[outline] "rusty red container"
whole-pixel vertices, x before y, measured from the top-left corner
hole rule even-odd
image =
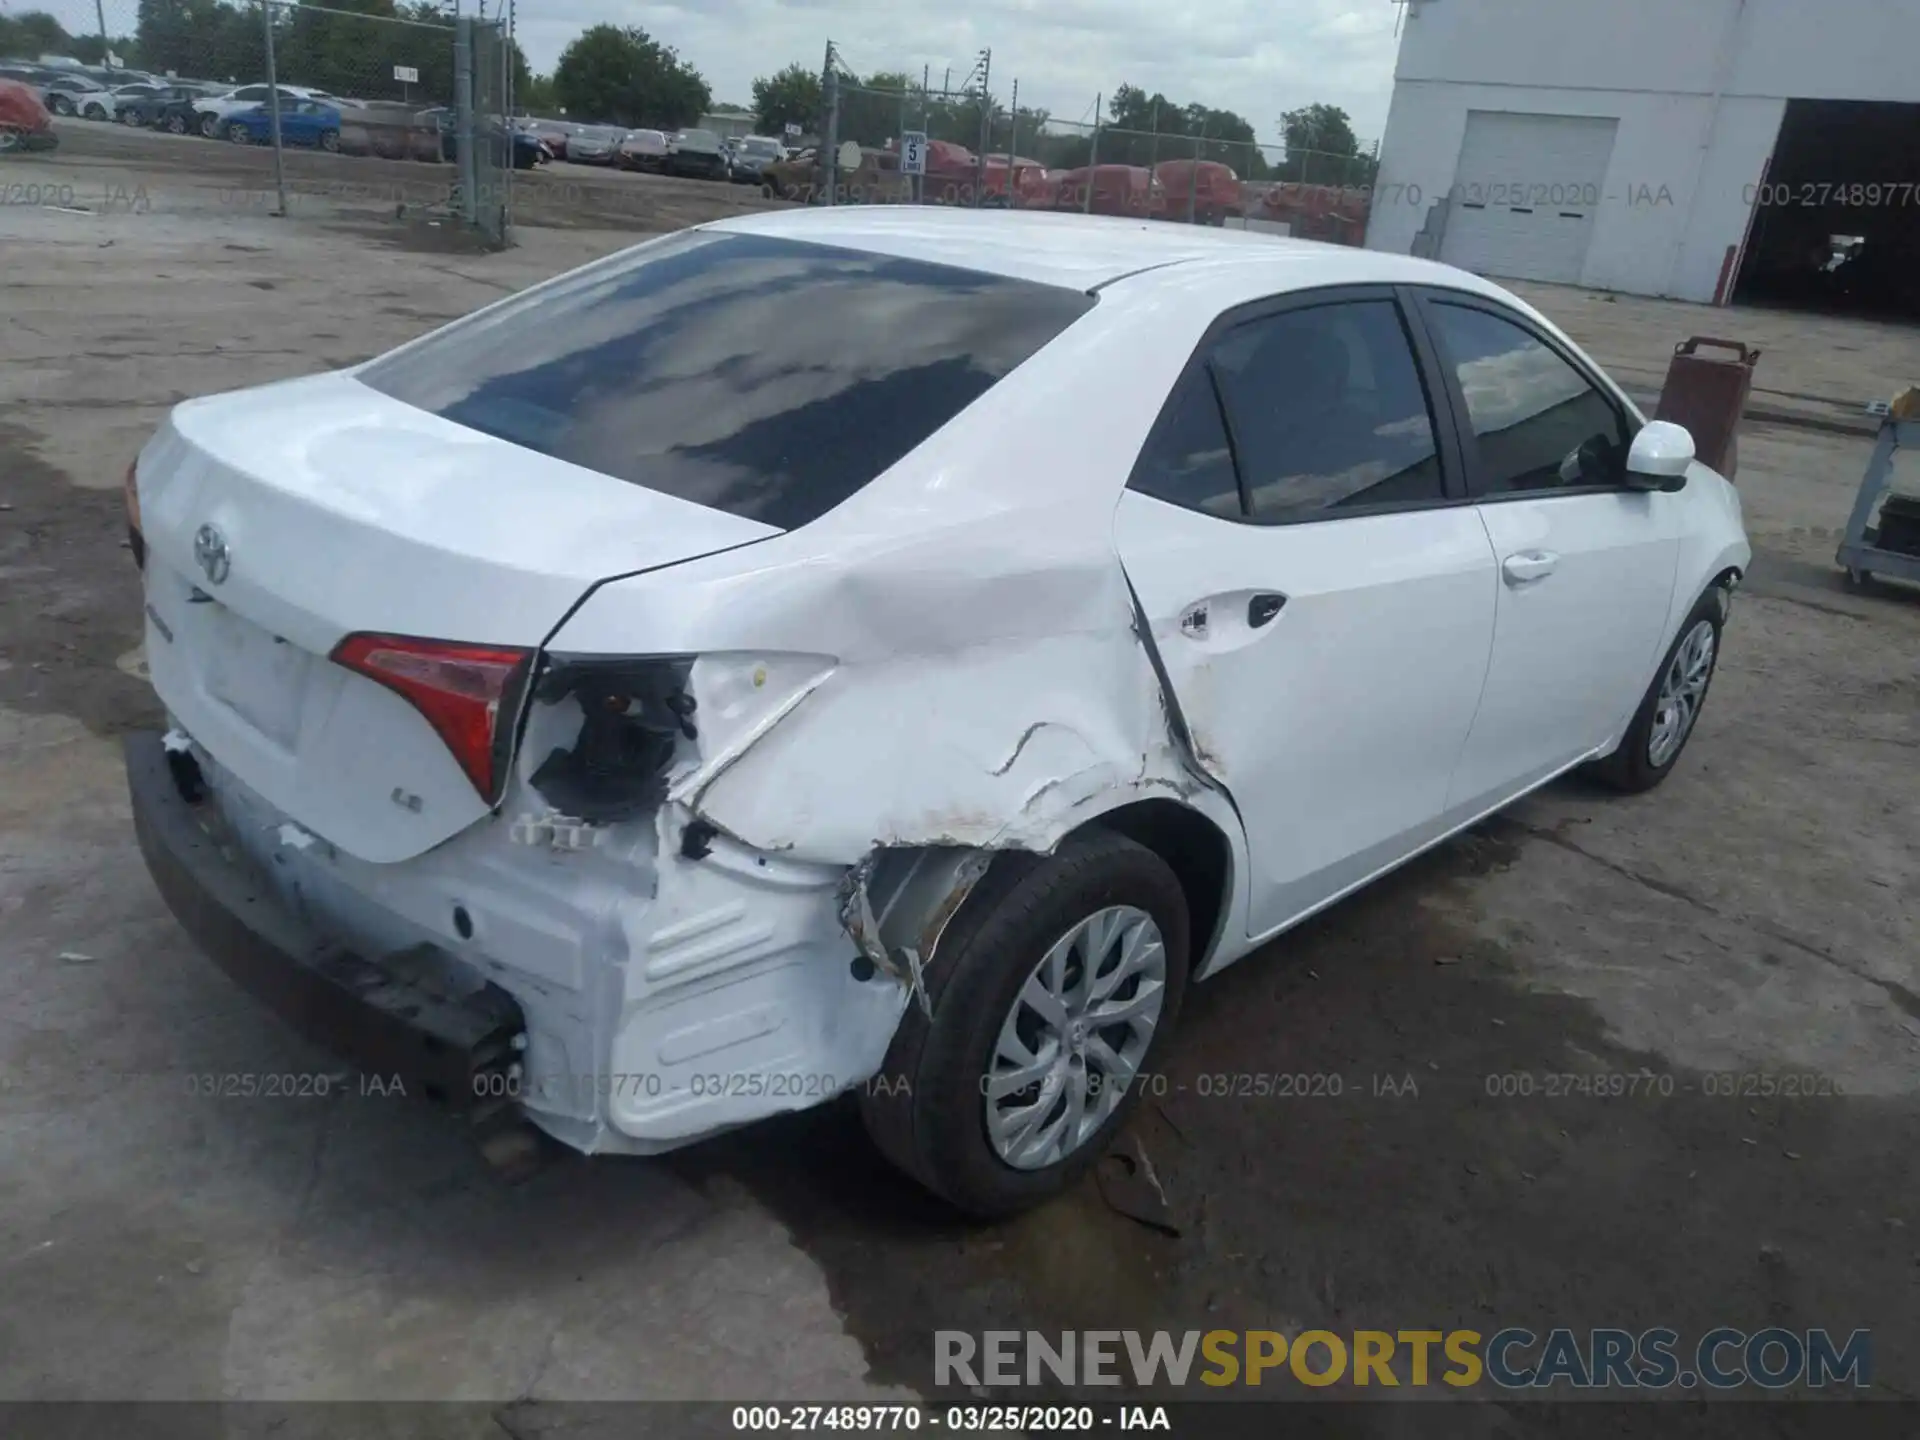
[[[1749,398],[1760,349],[1738,342],[1695,336],[1676,347],[1655,418],[1684,426],[1693,436],[1698,460],[1733,481],[1737,468],[1739,426]],[[1699,354],[1703,347],[1729,352],[1725,355]]]

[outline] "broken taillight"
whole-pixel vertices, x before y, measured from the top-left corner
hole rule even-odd
[[[334,648],[330,659],[391,689],[410,702],[435,729],[484,799],[492,800],[500,764],[502,709],[509,711],[507,730],[511,730],[513,703],[529,667],[532,651],[399,636],[360,633],[346,637]]]

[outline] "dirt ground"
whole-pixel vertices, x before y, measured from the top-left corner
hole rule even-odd
[[[1169,1234],[1119,1215],[1091,1182],[1061,1202],[1004,1226],[964,1227],[895,1177],[843,1105],[792,1117],[660,1161],[559,1161],[519,1188],[486,1171],[438,1115],[413,1101],[210,1100],[190,1094],[190,1076],[253,1070],[327,1070],[194,953],[154,894],[132,843],[114,736],[154,720],[141,673],[136,572],[125,548],[119,485],[127,463],[168,405],[193,395],[353,362],[543,276],[710,209],[757,203],[745,189],[602,176],[614,200],[555,200],[567,224],[529,226],[502,256],[440,244],[362,197],[316,193],[287,219],[268,217],[227,166],[259,166],[263,152],[106,131],[8,176],[67,197],[0,209],[7,315],[0,324],[0,1398],[454,1398],[514,1405],[607,1397],[855,1398],[928,1392],[933,1330],[1671,1327],[1691,1336],[1720,1325],[1873,1330],[1876,1392],[1920,1400],[1920,592],[1843,590],[1831,564],[1869,441],[1808,426],[1752,425],[1743,438],[1740,482],[1758,558],[1734,608],[1719,677],[1689,752],[1660,791],[1632,801],[1571,779],[1516,806],[1193,992],[1166,1074],[1134,1132],[1172,1204]],[[1743,1435],[1819,1432],[1787,1410],[1671,1401],[1662,1427]],[[1644,1071],[1668,1093],[1499,1096],[1499,1076]],[[1225,1098],[1205,1076],[1286,1073],[1341,1077],[1338,1097]],[[1559,1434],[1566,1414],[1520,1404],[1456,1407],[1470,1434]],[[1882,366],[1823,388],[1877,393],[1920,375],[1920,344],[1884,336]],[[1815,1076],[1822,1096],[1722,1098],[1723,1075]],[[1404,1434],[1403,1405],[1352,1407],[1335,1432]],[[1755,319],[1828,356],[1834,337],[1808,317]]]

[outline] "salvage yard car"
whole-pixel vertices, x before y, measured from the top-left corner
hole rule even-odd
[[[933,1191],[979,1215],[1035,1204],[1096,1160],[1161,1058],[1187,989],[1412,856],[1575,766],[1640,792],[1672,773],[1699,716],[1748,549],[1737,494],[1534,309],[1486,280],[1415,258],[1202,228],[1043,214],[851,207],[735,218],[649,241],[510,298],[360,366],[178,405],[126,476],[134,552],[144,567],[147,663],[171,727],[125,740],[135,828],[158,889],[214,961],[285,1016],[363,1065],[498,1124],[515,1113],[583,1152],[654,1153],[852,1091],[881,1150]]]
[[[668,138],[666,154],[662,162],[664,173],[695,178],[726,179],[727,164],[719,136],[710,130],[686,129],[677,132]]]
[[[57,149],[58,139],[52,127],[51,115],[34,88],[22,82],[0,76],[0,154]]]
[[[255,110],[271,98],[276,88],[283,102],[289,97],[333,105],[335,99],[327,92],[306,87],[287,85],[271,86],[262,82],[234,88],[224,93],[203,98],[196,105],[196,121],[201,134],[209,138],[231,137],[229,122],[234,116]]]
[[[329,104],[282,94],[278,106],[278,130],[283,145],[316,146],[329,152],[339,149],[341,118],[339,112]],[[268,103],[229,114],[224,122],[224,134],[235,144],[269,144],[273,139],[274,118],[272,104]]]

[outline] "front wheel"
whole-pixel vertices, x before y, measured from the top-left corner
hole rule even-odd
[[[1658,786],[1670,774],[1697,723],[1716,668],[1727,603],[1727,591],[1715,585],[1704,594],[1689,613],[1617,749],[1592,767],[1595,777],[1623,793],[1640,793]]]
[[[102,106],[95,104],[90,104],[81,111],[82,118],[99,121],[104,121],[110,118],[108,111]]]
[[[932,1016],[911,1000],[879,1075],[861,1093],[863,1116],[878,1147],[907,1173],[963,1211],[989,1218],[1040,1204],[1094,1165],[1125,1120],[1178,1017],[1188,971],[1188,908],[1180,884],[1161,857],[1127,837],[1095,831],[1074,839],[1051,857],[1007,857],[989,873],[948,927],[926,979]]]
[[[228,128],[227,137],[231,143],[238,145],[247,145],[252,143],[251,131],[243,124],[235,123]]]
[[[75,113],[75,106],[71,100],[62,95],[56,94],[48,98],[47,107],[53,115],[61,117],[72,117]]]
[[[140,114],[131,108],[120,111],[117,117],[121,123],[129,127],[136,127],[143,123]]]
[[[186,133],[187,123],[183,117],[176,114],[168,118],[166,127],[171,134],[182,135]]]
[[[329,152],[338,152],[340,143],[340,136],[338,131],[332,130],[323,131],[319,138],[319,145],[322,150]]]
[[[199,132],[204,138],[213,139],[219,138],[221,132],[219,118],[211,113],[199,117],[198,126]]]

